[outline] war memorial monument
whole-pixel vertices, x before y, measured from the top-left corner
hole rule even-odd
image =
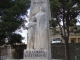
[[[50,45],[49,32],[49,21],[51,18],[50,7],[49,0],[31,0],[31,4],[30,13],[28,27],[27,25],[28,31],[28,37],[27,48],[28,49],[24,50],[24,59],[27,60],[51,60],[51,49]]]

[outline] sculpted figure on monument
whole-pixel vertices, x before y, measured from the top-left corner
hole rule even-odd
[[[49,27],[48,23],[47,14],[46,15],[45,9],[42,5],[40,8],[40,11],[35,15],[36,21],[36,28],[35,41],[35,46],[34,47],[35,49],[38,48],[36,49],[40,48],[38,49],[43,48],[47,48],[49,46],[47,46],[49,38],[48,34],[49,36],[48,31],[48,25]]]
[[[35,35],[36,23],[35,17],[33,15],[32,20],[32,21],[28,23],[27,28],[27,29],[31,29],[30,33],[31,33],[28,39],[27,45],[27,49],[34,49],[34,45]]]

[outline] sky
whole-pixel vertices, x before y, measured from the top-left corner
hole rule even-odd
[[[27,44],[27,29],[24,30],[21,26],[21,29],[20,29],[16,31],[15,32],[19,34],[23,37],[25,37],[25,39],[21,41],[26,44]],[[28,22],[28,19],[26,15],[24,15],[24,17]],[[30,10],[31,9],[26,10],[28,11],[28,15],[29,17]],[[25,27],[27,24],[29,23],[25,23]]]

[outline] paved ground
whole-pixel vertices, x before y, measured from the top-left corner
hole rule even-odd
[[[49,60],[47,59],[5,59],[8,60]],[[50,59],[53,60],[63,60],[61,59]]]

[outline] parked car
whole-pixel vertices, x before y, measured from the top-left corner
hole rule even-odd
[[[63,41],[59,38],[54,38],[52,41],[52,43],[61,43]]]

